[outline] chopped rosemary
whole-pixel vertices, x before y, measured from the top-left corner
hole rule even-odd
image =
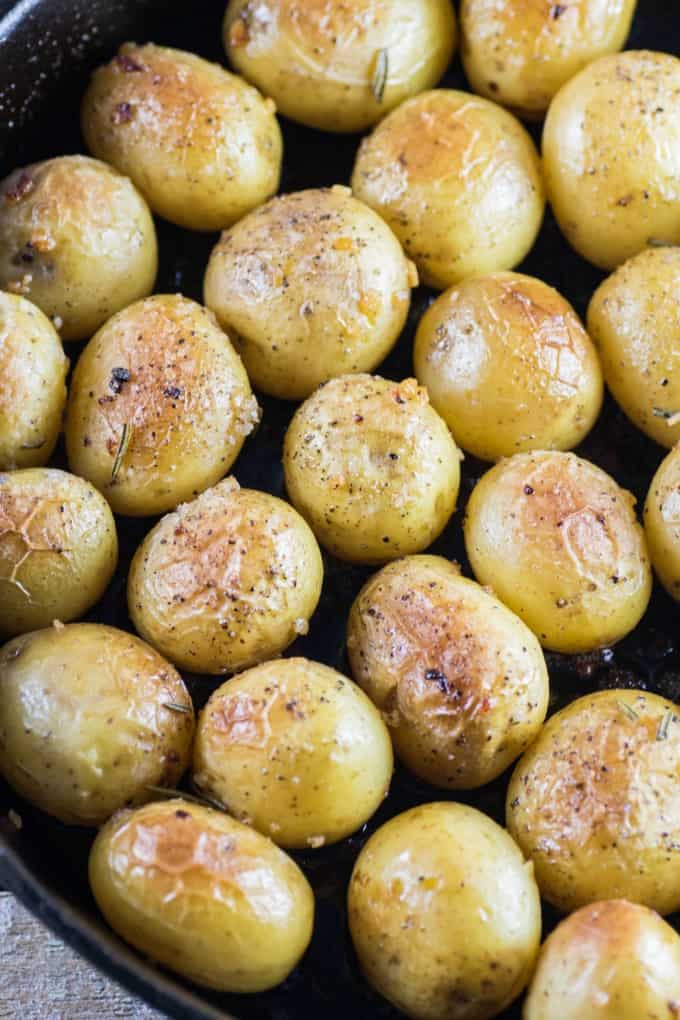
[[[633,708],[628,704],[618,699],[617,703],[619,707],[628,717],[632,721],[637,721],[639,717]]]
[[[656,238],[649,238],[647,242],[649,246],[654,247],[674,247],[676,243],[664,239]]]
[[[159,797],[165,799],[183,799],[201,806],[211,808],[226,813],[227,809],[221,802],[206,795],[200,794],[199,792],[191,793],[181,790],[151,785],[147,785],[146,789],[150,792]]]
[[[111,474],[111,483],[115,482],[121,467],[122,463],[130,444],[133,429],[131,423],[124,423],[118,448],[114,461]]]
[[[44,438],[28,443],[21,445],[21,450],[25,450],[27,451],[41,449],[45,444],[46,440]]]
[[[654,416],[665,419],[669,419],[674,417],[680,415],[680,411],[677,410],[673,411],[657,407],[653,407],[652,412]]]
[[[374,60],[374,67],[371,82],[371,91],[377,103],[381,103],[383,99],[389,72],[389,54],[387,48],[382,48],[376,52]]]
[[[667,739],[669,732],[670,725],[673,720],[674,715],[673,711],[669,709],[666,712],[660,722],[658,727],[656,737],[657,741],[662,741]]]
[[[163,707],[173,712],[185,714],[191,714],[191,708],[187,706],[174,703],[163,703]]]

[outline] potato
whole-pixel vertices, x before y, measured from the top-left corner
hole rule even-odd
[[[239,487],[235,479],[228,478],[167,516],[148,534],[132,561],[128,581],[128,604],[131,618],[140,635],[180,668],[202,673],[231,673],[280,654],[298,635],[306,633],[321,592],[324,569],[318,545],[306,522],[286,503],[268,494]]]
[[[118,543],[115,522],[107,502],[95,488],[85,480],[58,469],[34,468],[0,474],[0,635],[11,636],[48,626],[56,619],[67,622],[82,616],[101,598],[113,575],[118,559]]]
[[[212,231],[226,228],[278,190],[283,144],[273,104],[238,77],[218,66],[188,52],[150,45],[139,46],[127,42],[112,61],[95,72],[82,104],[82,128],[89,150],[130,176],[157,214],[187,229]]]
[[[427,394],[412,378],[398,383],[378,377],[361,374],[337,378],[324,385],[300,407],[293,418],[284,440],[284,473],[288,495],[327,551],[346,561],[364,563],[380,563],[426,549],[442,531],[455,508],[460,476],[460,454],[444,422],[429,405]]]
[[[52,319],[64,341],[88,339],[111,315],[152,291],[157,271],[157,243],[154,225],[147,205],[129,179],[99,160],[77,155],[59,157],[16,170],[0,184],[0,287],[28,298]]]
[[[454,54],[457,34],[455,16],[449,0],[319,0],[230,0],[224,23],[225,46],[231,63],[244,77],[274,98],[281,113],[308,126],[336,132],[356,132],[366,130],[402,101],[438,83]]]
[[[205,301],[234,340],[255,388],[282,399],[304,399],[329,378],[352,372],[371,371],[382,361],[396,341],[406,321],[410,302],[410,288],[418,283],[415,267],[406,259],[397,238],[375,212],[351,197],[350,190],[337,186],[330,189],[313,189],[279,197],[246,217],[224,235],[212,253],[205,279]]]
[[[34,304],[17,295],[0,292],[0,374],[2,381],[0,392],[0,470],[43,466],[51,457],[60,432],[67,392],[65,382],[69,364],[54,326]]]
[[[549,680],[540,645],[528,628],[493,596],[461,575],[458,567],[439,556],[411,556],[388,565],[368,580],[352,606],[348,626],[347,648],[353,676],[384,715],[401,762],[424,780],[445,789],[472,789],[494,780],[518,757],[538,734],[548,708]]]
[[[491,468],[477,484],[468,503],[464,525],[467,554],[478,582],[492,587],[496,595],[532,629],[546,649],[566,653],[586,652],[613,644],[632,630],[643,616],[651,595],[652,577],[644,535],[634,513],[634,497],[597,466],[568,452],[538,452],[517,455]]]
[[[562,231],[574,250],[597,266],[609,271],[654,242],[680,244],[680,122],[678,98],[680,87],[680,60],[668,54],[645,51],[632,51],[603,57],[591,63],[561,88],[550,105],[543,132],[543,164],[549,201]]]
[[[187,766],[194,728],[193,707],[181,677],[163,658],[136,637],[102,624],[56,624],[52,627],[15,638],[0,651],[0,771],[17,792],[45,812],[68,824],[97,826],[123,806],[148,800],[153,786],[174,786]]]
[[[520,993],[530,977],[540,941],[541,925],[540,901],[532,870],[506,832],[489,818],[465,804],[433,803],[416,807],[390,820],[369,839],[356,861],[348,892],[349,927],[362,970],[373,986],[395,1006],[417,1020],[488,1020],[504,1010]]]
[[[664,587],[673,598],[680,601],[680,442],[674,449],[667,455],[654,476],[649,490],[644,509],[644,521],[646,537],[652,563],[658,577]]]
[[[545,202],[539,158],[529,134],[513,116],[493,103],[461,91],[435,89],[406,102],[388,116],[360,146],[351,182],[355,196],[377,211],[393,229],[409,257],[416,263],[422,282],[441,290],[471,275],[511,269],[525,257],[533,245],[541,225]]]
[[[530,0],[520,3],[510,0],[461,0],[462,58],[467,77],[474,91],[514,110],[519,115],[532,120],[542,118],[558,89],[584,67],[599,57],[622,49],[628,36],[637,0],[580,0],[576,3],[559,4],[544,0]]]
[[[623,900],[610,900],[584,907],[562,922],[543,945],[524,1009],[524,1020],[584,1020],[591,1017],[600,1020],[672,1020],[680,1014],[680,939],[674,929],[650,909]]]
[[[314,897],[299,867],[270,841],[228,816],[178,798],[118,814],[100,831],[90,854],[89,874],[92,891],[102,913],[117,933],[146,955],[198,984],[224,991],[249,993],[267,990],[285,979],[306,950],[313,930]]]
[[[134,304],[110,320],[93,338],[79,358],[71,383],[66,424],[67,453],[72,471],[90,480],[104,494],[115,512],[138,517],[163,513],[211,486],[226,474],[257,421],[259,412],[243,364],[208,310],[179,295],[159,295]]]
[[[648,249],[631,258],[602,283],[592,298],[588,311],[588,327],[599,351],[607,384],[614,397],[634,424],[661,445],[670,448],[680,439],[680,290],[680,246]]]
[[[433,405],[447,423],[460,447],[482,459],[494,461],[518,452],[539,449],[570,449],[581,442],[594,424],[602,404],[604,382],[596,351],[573,308],[556,290],[537,279],[515,273],[498,273],[466,280],[442,294],[423,316],[417,331],[414,352],[415,372],[421,384],[427,387]]]
[[[359,829],[373,815],[387,794],[394,768],[390,737],[377,709],[355,684],[327,666],[300,657],[266,663],[232,678],[214,692],[200,716],[194,755],[194,782],[197,788],[225,805],[230,813],[287,848],[314,848],[339,841]]]

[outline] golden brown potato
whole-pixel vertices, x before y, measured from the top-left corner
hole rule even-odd
[[[282,114],[309,126],[336,132],[357,132],[367,129],[403,100],[435,85],[443,75],[453,55],[457,36],[455,16],[450,0],[309,0],[230,0],[223,25],[226,50],[233,66],[266,94],[272,96]]]
[[[591,300],[588,312],[588,327],[599,350],[606,382],[614,397],[634,424],[658,443],[670,449],[680,438],[680,247],[664,247],[645,250],[625,263],[601,284]]]
[[[235,75],[193,54],[149,44],[140,46],[127,42],[112,61],[95,72],[82,104],[82,128],[89,150],[130,176],[156,213],[173,222],[193,230],[218,230],[228,226],[278,191],[283,144],[273,104]]]
[[[57,469],[35,468],[0,474],[0,634],[8,636],[47,627],[56,619],[67,622],[82,616],[101,598],[115,570],[118,554],[118,543],[114,519],[107,502],[91,484],[78,477]]]
[[[258,408],[242,363],[209,311],[180,295],[158,295],[134,304],[111,319],[93,338],[81,355],[71,381],[66,428],[67,453],[72,470],[90,480],[106,497],[115,512],[134,516],[159,515],[216,483],[228,471],[258,419]]]
[[[393,347],[407,319],[411,287],[417,285],[417,270],[405,257],[396,237],[375,212],[351,197],[351,190],[337,186],[329,189],[313,189],[279,197],[249,215],[225,233],[212,253],[205,279],[205,301],[234,340],[255,388],[283,399],[305,399],[322,383],[337,375],[373,370]]]
[[[231,814],[288,848],[316,848],[343,839],[360,828],[372,816],[387,795],[394,765],[389,735],[377,709],[356,685],[329,667],[300,657],[266,663],[232,678],[214,692],[200,716],[195,747],[193,780],[197,788],[226,806]]]
[[[347,648],[353,676],[384,715],[399,758],[411,771],[432,784],[447,789],[472,789],[494,780],[523,752],[539,732],[548,708],[549,682],[541,647],[527,627],[492,595],[461,575],[458,567],[439,556],[411,556],[388,565],[368,580],[351,608],[348,626]]]
[[[271,842],[228,816],[179,798],[117,814],[99,834],[91,850],[89,872],[91,889],[102,912],[114,930],[142,953],[199,984],[223,991],[252,993],[267,990],[284,980],[305,952],[313,932],[314,896],[298,866]]]
[[[666,457],[655,474],[650,487],[644,509],[644,520],[646,537],[652,563],[659,579],[670,595],[680,602],[680,442]]]
[[[18,793],[49,814],[68,824],[99,825],[125,805],[149,800],[152,786],[174,786],[188,765],[194,726],[193,706],[180,676],[162,657],[134,636],[102,624],[56,624],[52,627],[15,638],[0,651],[0,771]]]
[[[22,297],[0,291],[0,407],[0,470],[36,467],[46,464],[54,449],[61,429],[63,412],[67,394],[65,381],[69,364],[54,326],[37,307]]]
[[[678,95],[680,88],[680,60],[668,54],[645,51],[632,51],[600,58],[582,70],[561,88],[550,105],[543,132],[543,164],[549,201],[561,229],[570,244],[581,255],[599,267],[611,270],[655,241],[680,244],[680,122]]]
[[[568,653],[583,652],[613,644],[632,630],[643,616],[651,595],[652,577],[644,535],[634,513],[634,497],[597,466],[570,453],[540,452],[516,455],[490,469],[477,484],[468,503],[464,527],[466,550],[477,580],[487,586],[532,629],[546,649]]]
[[[583,440],[595,422],[602,404],[603,380],[597,353],[573,308],[558,292],[538,279],[515,273],[500,273],[468,279],[442,294],[427,311],[419,324],[414,349],[415,372],[421,384],[427,388],[433,405],[447,423],[460,447],[482,459],[494,461],[518,452],[540,449],[571,449]]]
[[[608,690],[577,699],[551,719],[515,769],[507,794],[507,826],[527,857],[534,863],[538,885],[544,898],[565,913],[595,900],[621,897],[639,902],[664,914],[680,909],[680,872],[677,855],[680,842],[680,716],[675,705],[656,695],[630,690]]]
[[[349,927],[362,970],[377,990],[402,1011],[416,1020],[489,1020],[503,1011],[520,993],[530,977],[539,946],[541,930],[540,902],[531,864],[525,862],[517,846],[500,826],[474,808],[454,803],[433,803],[416,807],[390,820],[369,839],[356,861],[348,893]]]
[[[339,377],[324,385],[296,411],[284,441],[284,472],[288,494],[323,546],[334,555],[351,562],[380,563],[426,549],[442,531],[455,508],[460,476],[460,454],[444,422],[429,405],[426,391],[411,378],[399,383],[362,374]]]
[[[409,257],[416,263],[423,283],[441,290],[471,275],[511,269],[524,258],[532,246],[540,228],[545,202],[539,158],[529,134],[512,115],[493,103],[460,91],[435,89],[406,102],[387,117],[361,145],[354,168],[352,186],[355,196],[376,210],[394,230]]]
[[[318,545],[308,525],[292,507],[269,494],[240,488],[235,479],[228,478],[167,516],[149,533],[133,559],[128,580],[128,603],[131,618],[140,635],[179,667],[195,672],[216,674],[231,673],[278,655],[300,635],[306,633],[321,592],[323,566]]]

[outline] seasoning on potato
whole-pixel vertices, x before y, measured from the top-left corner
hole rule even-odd
[[[181,677],[163,658],[136,637],[102,624],[59,624],[13,639],[0,652],[0,771],[14,789],[37,807],[67,824],[94,826],[101,824],[122,807],[150,799],[153,786],[175,786],[188,764],[194,728],[193,706]]]
[[[157,243],[154,225],[147,204],[129,179],[100,160],[77,155],[59,157],[16,170],[0,184],[0,287],[30,299],[50,318],[64,341],[88,339],[112,314],[152,292],[157,270]]]
[[[399,383],[359,373],[331,380],[301,405],[292,420],[284,440],[284,469],[286,486],[291,501],[312,528],[321,544],[340,559],[362,563],[381,563],[427,548],[445,527],[455,508],[460,476],[460,455],[445,423],[430,406],[426,391],[410,378]]]
[[[242,362],[208,310],[181,295],[159,295],[134,304],[110,320],[89,343],[77,363],[70,389],[66,428],[67,451],[71,470],[89,480],[104,494],[115,512],[136,517],[165,513],[214,484],[227,473],[258,420],[258,409]]]
[[[390,225],[419,271],[421,280],[429,286],[443,289],[471,275],[512,269],[529,253],[541,225],[545,202],[540,161],[530,136],[514,117],[496,104],[462,91],[433,90],[407,101],[390,114],[360,146],[353,173],[352,186],[355,196],[377,211]]]
[[[680,443],[678,443],[662,462],[651,483],[644,509],[644,523],[647,542],[653,567],[659,579],[666,590],[675,600],[680,601]]]
[[[415,372],[421,384],[426,386],[433,405],[449,426],[458,445],[481,459],[493,461],[528,450],[573,448],[583,440],[599,416],[603,395],[602,372],[595,348],[570,304],[554,289],[536,278],[510,272],[475,277],[464,281],[445,292],[429,307],[418,327],[414,351]]]
[[[282,982],[299,962],[312,936],[314,908],[313,893],[298,865],[266,838],[223,813],[177,798],[116,815],[100,832],[90,852],[89,875],[92,892],[107,921],[119,935],[149,957],[202,986],[228,992],[249,993],[264,991]]]
[[[147,536],[132,561],[128,581],[128,603],[131,618],[140,635],[180,668],[202,673],[231,673],[280,654],[297,636],[306,633],[321,592],[323,568],[320,552],[312,531],[298,513],[284,501],[262,492],[242,488],[230,477],[165,517]]]
[[[530,977],[539,946],[541,931],[540,899],[530,863],[525,862],[516,844],[501,827],[476,809],[457,803],[432,803],[416,807],[391,819],[370,838],[356,860],[348,892],[349,928],[361,968],[371,984],[396,1007],[417,1020],[488,1020],[502,1012],[522,991]]]
[[[634,497],[595,465],[571,453],[542,451],[517,455],[496,465],[479,480],[469,500],[464,525],[466,550],[477,580],[493,589],[496,595],[531,628],[546,649],[567,653],[586,652],[615,643],[636,627],[646,610],[651,592],[652,578],[645,538],[634,512]]]
[[[226,70],[191,53],[149,44],[140,46],[127,42],[111,62],[95,71],[82,105],[82,128],[89,150],[130,176],[157,214],[187,229],[207,231],[224,229],[278,190],[282,155],[282,141],[273,103],[263,98],[257,90]]]

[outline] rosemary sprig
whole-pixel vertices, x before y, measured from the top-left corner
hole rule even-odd
[[[147,785],[146,788],[149,792],[162,799],[183,799],[192,803],[205,807],[207,806],[225,813],[226,809],[220,802],[206,796],[192,794],[182,790],[151,785]]]
[[[617,703],[621,711],[632,721],[637,721],[639,717],[633,708],[628,704],[618,699]]]
[[[189,706],[182,705],[175,703],[163,703],[163,707],[175,713],[190,714],[192,710]]]
[[[660,721],[657,731],[656,737],[657,741],[662,741],[668,738],[670,725],[673,720],[674,715],[673,711],[668,709]]]
[[[389,54],[387,48],[382,48],[375,53],[374,66],[371,82],[371,91],[377,103],[381,103],[383,99],[389,73]]]
[[[130,444],[132,436],[133,428],[131,424],[127,422],[124,423],[118,448],[114,461],[111,474],[111,483],[115,482]]]

